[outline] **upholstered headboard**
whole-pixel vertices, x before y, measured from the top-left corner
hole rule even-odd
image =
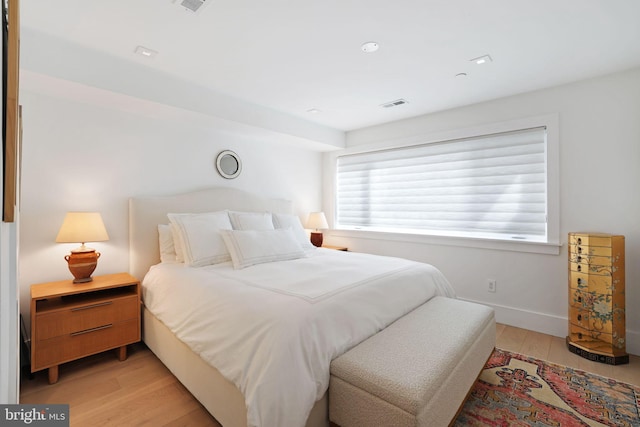
[[[130,273],[135,277],[141,280],[151,266],[160,262],[157,225],[168,223],[167,213],[192,213],[209,212],[222,210],[251,211],[257,212],[266,211],[277,213],[292,213],[292,205],[291,201],[279,199],[268,199],[243,191],[231,188],[216,187],[187,193],[167,196],[137,197],[129,199],[129,211]]]

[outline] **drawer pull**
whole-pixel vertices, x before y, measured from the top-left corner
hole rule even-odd
[[[583,282],[581,278],[578,278],[577,280],[577,284],[580,285],[582,285],[582,281]]]
[[[72,313],[74,311],[78,311],[90,309],[99,307],[113,304],[113,301],[105,301],[107,302],[103,302],[90,305],[73,308],[71,309]]]
[[[580,321],[582,321],[582,317],[581,314],[578,314],[577,316],[577,320]]]
[[[85,334],[93,332],[110,328],[114,325],[112,324],[107,324],[109,325],[105,325],[89,329],[71,333],[70,335],[72,336],[76,336]]]
[[[583,339],[583,335],[582,333],[578,333],[578,339],[582,340]]]
[[[580,256],[577,257],[577,262],[582,262],[582,257]]]
[[[579,238],[578,237],[577,242],[579,245],[583,243],[582,242],[581,238]]]
[[[577,267],[577,271],[580,272],[581,272],[581,265],[578,265]]]
[[[582,253],[582,249],[579,245],[577,248],[577,252],[580,254]]]
[[[578,295],[577,300],[579,303],[582,303],[582,298],[583,297],[579,296]]]

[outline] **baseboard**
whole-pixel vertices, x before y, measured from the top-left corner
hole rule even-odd
[[[640,355],[640,332],[627,330],[626,334],[627,344],[626,349],[629,354],[636,355]]]
[[[504,324],[547,334],[563,338],[566,337],[568,330],[568,321],[567,317],[558,316],[500,305],[492,304],[482,301],[477,301],[465,299],[464,300],[489,306],[495,309],[496,322]],[[640,332],[636,331],[626,330],[626,350],[629,354],[640,355]]]

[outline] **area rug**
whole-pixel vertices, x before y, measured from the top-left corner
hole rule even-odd
[[[553,364],[522,355],[496,349],[475,384],[456,421],[453,426],[489,427],[526,426],[542,427],[555,426],[561,427],[585,426],[640,426],[640,387],[627,384],[578,370]]]

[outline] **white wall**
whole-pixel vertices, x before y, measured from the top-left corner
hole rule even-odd
[[[214,117],[131,98],[64,81],[66,94],[46,87],[46,83],[31,84],[27,78],[21,92],[24,120],[20,250],[20,275],[22,310],[27,319],[29,307],[29,288],[31,284],[72,278],[63,257],[76,245],[53,243],[65,213],[72,210],[101,211],[110,241],[90,244],[102,254],[95,275],[128,270],[128,198],[137,195],[154,195],[171,194],[213,186],[229,186],[272,197],[291,199],[301,219],[308,211],[319,210],[321,203],[321,170],[322,156],[320,152],[277,142],[273,132],[260,139],[260,129],[240,129],[233,124],[226,125]],[[243,172],[236,180],[224,180],[215,170],[215,156],[224,149],[230,149],[238,153],[243,162]]]
[[[445,273],[461,298],[482,302],[496,307],[498,321],[559,336],[567,334],[567,233],[573,231],[598,231],[626,235],[626,265],[627,351],[640,355],[640,295],[640,152],[640,68],[626,72],[428,115],[347,133],[347,147],[406,139],[464,128],[546,114],[558,114],[560,123],[560,228],[563,245],[560,255],[549,255],[382,240],[327,236],[327,243],[346,245],[352,250],[404,257],[434,264]],[[330,180],[325,180],[325,207],[331,205],[332,191]],[[497,293],[487,293],[488,278],[497,279]]]

